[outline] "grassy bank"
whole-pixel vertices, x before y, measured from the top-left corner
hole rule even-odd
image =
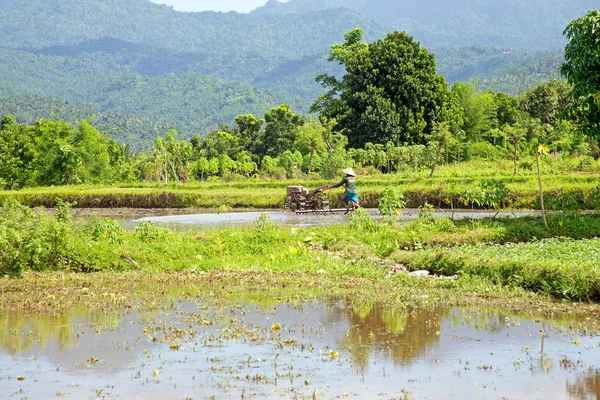
[[[96,220],[83,224],[72,224],[67,208],[62,205],[56,214],[34,213],[28,208],[14,204],[5,207],[0,216],[0,274],[18,276],[30,272],[123,272],[142,271],[153,273],[172,272],[254,274],[305,274],[309,276],[325,276],[341,282],[357,279],[381,285],[412,285],[413,278],[406,275],[404,270],[426,269],[442,275],[459,275],[458,281],[422,277],[425,286],[463,290],[465,296],[480,295],[485,287],[486,296],[493,298],[494,291],[488,288],[499,286],[512,290],[523,289],[561,299],[600,301],[600,270],[597,256],[600,252],[600,240],[594,239],[600,231],[600,217],[595,214],[575,216],[556,215],[549,219],[551,230],[545,230],[539,221],[532,219],[514,219],[452,222],[449,218],[436,219],[431,212],[423,211],[416,221],[400,226],[391,221],[372,222],[366,213],[356,212],[347,226],[303,228],[281,228],[273,226],[266,216],[257,219],[252,227],[223,229],[196,234],[177,234],[144,222],[133,232],[124,232],[116,222],[109,219]]]
[[[600,301],[600,239],[584,240],[576,240],[559,238],[542,240],[529,243],[494,245],[479,244],[454,247],[441,247],[411,252],[404,251],[393,255],[393,259],[406,264],[412,269],[427,269],[439,274],[455,274],[481,277],[498,284],[521,287],[525,289],[549,294],[557,298],[580,300]]]
[[[308,188],[315,188],[331,182],[321,180],[311,181],[301,179],[274,181],[239,178],[230,182],[189,182],[185,184],[164,186],[159,184],[118,184],[110,186],[74,186],[39,188],[28,188],[17,191],[0,191],[0,203],[7,199],[14,199],[31,207],[54,207],[59,200],[75,203],[78,208],[216,208],[223,205],[234,208],[275,209],[283,207],[286,185],[300,184]],[[516,176],[512,175],[509,163],[503,162],[490,163],[481,162],[440,166],[433,178],[428,178],[428,171],[407,171],[402,173],[386,175],[380,174],[359,176],[359,188],[362,206],[376,208],[382,191],[391,186],[400,188],[405,194],[408,207],[418,207],[428,203],[438,207],[471,207],[467,200],[469,191],[482,182],[492,180],[507,187],[508,192],[504,206],[514,208],[537,208],[538,198],[536,174],[530,169],[521,169]],[[548,163],[544,171],[543,181],[549,207],[557,203],[556,209],[566,203],[578,203],[581,208],[600,208],[600,194],[597,175],[594,171],[576,171]],[[328,192],[333,207],[340,206],[340,190]]]

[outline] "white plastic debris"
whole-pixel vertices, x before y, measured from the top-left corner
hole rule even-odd
[[[408,275],[411,276],[415,276],[419,277],[428,276],[430,275],[430,272],[426,270],[420,270],[418,271],[414,271],[409,273]]]

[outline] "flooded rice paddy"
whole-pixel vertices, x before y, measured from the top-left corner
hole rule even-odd
[[[375,303],[356,304],[350,298],[293,304],[277,304],[271,300],[212,303],[205,301],[173,301],[159,307],[151,304],[113,312],[88,310],[77,310],[67,314],[30,317],[9,312],[0,315],[0,394],[5,398],[24,399],[85,398],[128,399],[273,399],[277,398],[296,399],[441,399],[595,399],[600,398],[600,338],[597,333],[575,328],[580,322],[564,317],[559,320],[549,320],[530,315],[516,315],[498,310],[468,309],[403,310]]]
[[[150,221],[158,226],[179,232],[196,231],[229,227],[251,226],[257,218],[263,214],[267,215],[274,224],[280,226],[288,226],[303,227],[337,225],[347,223],[349,218],[349,214],[317,215],[298,215],[293,212],[271,211],[261,212],[235,212],[227,213],[156,215],[153,211],[152,215],[129,219],[119,218],[122,226],[127,230],[133,230],[140,222]],[[435,216],[440,217],[445,216],[456,219],[474,218],[511,217],[522,217],[535,215],[535,212],[527,211],[506,211],[498,212],[494,211],[438,210]],[[401,222],[406,222],[416,219],[419,211],[413,208],[405,211],[397,218]],[[377,219],[380,213],[375,209],[368,209],[369,213]]]

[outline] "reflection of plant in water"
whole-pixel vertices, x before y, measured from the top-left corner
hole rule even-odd
[[[489,312],[476,310],[465,310],[459,311],[457,310],[452,312],[450,319],[452,326],[465,325],[478,330],[485,330],[489,332],[497,332],[501,331],[507,322],[508,317],[501,313],[492,311]]]
[[[546,321],[553,327],[560,329],[577,326],[586,320],[586,316],[576,316],[569,314],[559,314],[553,315],[551,319],[546,315],[536,312],[523,312],[511,311],[508,313],[504,310],[493,308],[463,308],[453,310],[449,318],[449,322],[454,326],[463,325],[468,326],[477,330],[484,330],[490,332],[498,332],[507,326],[513,326],[525,320],[536,321]]]
[[[116,313],[107,315],[103,313],[91,313],[87,310],[79,310],[71,313],[57,316],[39,316],[35,317],[13,313],[5,313],[0,315],[0,348],[9,353],[20,353],[31,349],[37,343],[42,351],[50,341],[56,341],[60,350],[75,347],[74,339],[78,336],[77,325],[82,324],[86,326],[94,325],[112,327],[121,323],[122,316]]]
[[[593,399],[600,399],[600,370],[594,370],[578,376],[573,384],[567,382],[566,386],[567,392],[572,399],[582,400]]]
[[[375,303],[371,302],[366,302],[362,303],[356,303],[352,305],[352,310],[354,315],[356,315],[361,319],[365,319],[369,316],[375,305]]]
[[[439,334],[442,319],[450,314],[451,310],[443,309],[411,311],[373,303],[360,304],[356,303],[352,305],[352,313],[348,316],[350,327],[342,345],[348,348],[354,363],[363,368],[369,364],[369,355],[376,350],[385,350],[385,354],[396,363],[406,364],[417,358],[439,340]]]
[[[382,310],[381,319],[389,332],[396,335],[400,334],[404,332],[407,326],[408,320],[408,315],[405,310],[392,309]]]

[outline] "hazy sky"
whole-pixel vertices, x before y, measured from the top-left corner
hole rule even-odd
[[[150,0],[156,3],[163,4],[172,5],[174,9],[181,11],[204,11],[208,10],[215,11],[229,11],[248,12],[256,8],[265,4],[268,0]],[[285,1],[281,0],[279,1],[283,2]]]

